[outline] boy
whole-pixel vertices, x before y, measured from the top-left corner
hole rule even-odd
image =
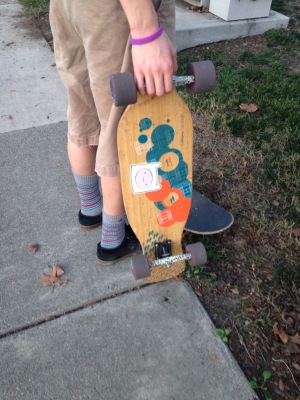
[[[81,208],[78,216],[80,225],[85,229],[92,229],[102,224],[102,236],[97,248],[97,256],[100,263],[105,265],[138,252],[141,248],[131,228],[125,224],[126,220],[120,180],[116,137],[118,123],[125,107],[115,107],[112,103],[109,87],[109,76],[114,73],[129,71],[134,72],[137,88],[142,95],[146,93],[159,96],[172,91],[172,78],[177,69],[176,50],[173,44],[175,33],[175,0],[50,0],[50,21],[53,34],[56,63],[57,67],[68,93],[68,154],[81,202]],[[101,180],[102,196],[99,190],[99,176]]]

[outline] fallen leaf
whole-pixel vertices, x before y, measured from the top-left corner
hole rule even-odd
[[[33,253],[33,254],[37,252],[39,248],[39,244],[37,242],[36,244],[32,244],[27,246],[26,249],[27,250],[32,253]]]
[[[232,289],[231,291],[233,294],[238,295],[239,293],[238,289]]]
[[[273,331],[275,335],[275,337],[278,336],[284,344],[287,344],[289,340],[289,337],[283,329],[279,328],[278,327],[278,323],[275,323],[273,327]]]
[[[279,381],[278,385],[281,392],[282,390],[282,393],[285,389],[285,386],[283,381],[281,377],[279,380]]]
[[[284,348],[284,352],[286,356],[290,356],[296,354],[300,354],[300,349],[296,344],[292,343],[287,343],[287,344]]]
[[[296,355],[293,357],[293,362],[299,365],[300,367],[300,354]]]
[[[192,7],[188,7],[188,9],[194,12],[203,13],[207,13],[209,12],[209,8],[208,7],[198,6],[190,6]]]
[[[56,67],[56,63],[52,63],[54,64],[51,64],[51,67]]]
[[[54,285],[53,284],[53,279],[50,275],[42,274],[41,277],[41,283],[43,287],[50,286]]]
[[[246,300],[251,296],[244,296],[239,299],[243,300]]]
[[[274,207],[279,207],[280,204],[278,200],[274,200],[273,202],[272,200],[272,205],[276,206]]]
[[[299,338],[298,334],[296,334],[294,335],[289,337],[290,342],[296,344],[300,345],[300,336]]]
[[[52,270],[50,274],[42,274],[41,277],[41,283],[43,287],[50,286],[64,286],[68,283],[68,279],[60,279],[60,276],[64,274],[64,272],[62,268],[57,264],[56,264],[52,266]]]
[[[176,281],[182,281],[183,279],[183,278],[179,276],[175,276],[173,279]]]
[[[245,310],[250,313],[256,313],[256,309],[255,311],[254,307],[246,307]]]
[[[53,271],[52,269],[52,274],[58,277],[64,274],[64,271],[58,264],[54,264],[52,267]]]
[[[292,234],[293,236],[298,238],[299,236],[300,238],[300,227],[299,227],[297,228],[296,228],[292,230]]]
[[[300,372],[300,365],[296,363],[292,363],[293,367],[298,371]]]
[[[284,314],[282,317],[283,320],[288,326],[293,327],[294,325],[294,320],[290,317],[289,316],[286,318],[285,318]]]
[[[195,292],[198,297],[202,297],[202,293],[198,290],[195,291],[197,292]]]
[[[212,354],[211,357],[211,359],[215,361],[215,360],[219,359],[218,358],[216,354]]]
[[[242,103],[242,105],[241,103],[239,107],[240,109],[240,110],[252,113],[256,112],[258,110],[258,106],[252,103],[248,104],[246,104]]]

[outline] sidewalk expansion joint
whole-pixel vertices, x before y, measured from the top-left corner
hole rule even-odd
[[[115,293],[97,300],[92,301],[73,308],[66,311],[48,316],[42,319],[36,321],[32,323],[28,324],[15,328],[3,333],[0,333],[0,340],[8,337],[28,330],[45,324],[54,320],[56,320],[69,315],[104,302],[121,296],[127,294],[146,288],[152,285],[152,283],[148,283],[133,288],[127,289],[118,293]]]

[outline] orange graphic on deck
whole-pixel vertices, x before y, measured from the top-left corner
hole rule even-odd
[[[182,222],[187,220],[189,214],[191,203],[191,198],[184,197],[182,192],[180,189],[172,188],[170,184],[167,180],[163,179],[160,183],[162,187],[161,189],[154,192],[150,192],[146,194],[148,199],[154,202],[161,202],[165,209],[160,211],[157,218],[158,224],[162,226],[168,227],[172,225],[177,222]]]

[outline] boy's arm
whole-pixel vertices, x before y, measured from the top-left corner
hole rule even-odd
[[[141,45],[132,45],[132,54],[134,70],[137,82],[138,89],[141,94],[145,94],[145,84],[146,86],[146,92],[151,95],[155,94],[159,96],[171,91],[173,86],[172,78],[177,69],[176,50],[165,32],[161,36],[155,40],[149,43]],[[143,38],[153,34],[157,30],[159,25],[157,15],[151,0],[119,0],[127,17],[130,28],[132,38]]]

